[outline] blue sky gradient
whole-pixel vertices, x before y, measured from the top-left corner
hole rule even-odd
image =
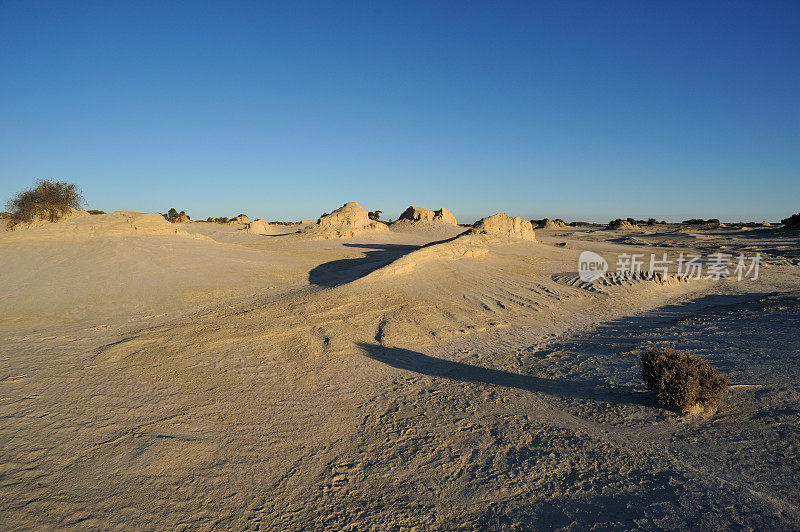
[[[449,207],[465,223],[501,210],[528,218],[554,217],[598,221],[627,216],[664,218],[713,217],[728,220],[776,220],[800,211],[800,2],[274,2],[0,2],[0,201],[31,184],[35,178],[60,178],[79,184],[91,208],[147,211],[186,210],[194,219],[242,213],[271,220],[313,218],[350,200],[395,219],[406,206]]]

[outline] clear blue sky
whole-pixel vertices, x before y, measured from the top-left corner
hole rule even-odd
[[[164,211],[173,206],[197,218],[238,214],[275,219],[312,218],[352,200],[395,219],[406,206],[447,207],[466,223],[501,210],[528,218],[555,217],[601,221],[626,216],[678,219],[694,216],[773,221],[800,211],[800,2],[709,2],[315,2],[49,2],[0,0],[0,201],[40,178],[61,178],[80,185],[91,209]]]

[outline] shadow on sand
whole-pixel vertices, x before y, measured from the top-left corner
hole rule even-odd
[[[653,403],[651,394],[642,387],[612,386],[597,382],[545,378],[478,366],[432,357],[412,350],[384,347],[380,345],[360,342],[356,345],[362,349],[367,357],[396,368],[434,377],[469,383],[484,384],[518,389],[562,398],[601,401],[611,404],[631,404],[651,406]]]
[[[309,271],[309,282],[314,285],[326,287],[334,287],[354,281],[378,269],[411,252],[421,248],[423,246],[411,245],[387,244],[342,244],[347,247],[370,249],[362,257],[336,260],[321,264]]]
[[[407,254],[420,249],[453,241],[461,235],[420,245],[378,244],[354,244],[348,243],[343,245],[347,247],[369,249],[363,257],[336,260],[321,264],[309,271],[309,282],[317,286],[332,287],[343,285],[356,280],[380,268],[389,264]]]

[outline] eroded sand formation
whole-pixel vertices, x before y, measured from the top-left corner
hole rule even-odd
[[[245,227],[242,230],[245,232],[259,234],[268,234],[272,232],[272,228],[268,222],[264,219],[256,219],[251,222],[247,223]]]
[[[473,228],[467,231],[467,233],[476,234],[481,234],[500,235],[518,238],[532,241],[536,241],[533,226],[530,221],[517,217],[510,217],[505,213],[499,213],[494,215],[480,220],[474,224]]]
[[[539,222],[536,228],[539,229],[563,229],[568,227],[566,223],[561,220],[553,220],[546,218]]]
[[[611,230],[637,230],[641,228],[638,225],[630,223],[628,220],[620,219],[614,219],[607,225],[606,229]]]
[[[310,236],[329,239],[334,238],[351,238],[365,232],[385,232],[389,230],[387,225],[370,219],[367,211],[355,202],[349,202],[329,214],[319,218],[315,225],[303,228],[303,233]]]
[[[455,225],[458,225],[455,216],[447,209],[443,207],[436,211],[421,207],[410,206],[400,215],[399,220],[401,221],[418,222],[437,222]]]

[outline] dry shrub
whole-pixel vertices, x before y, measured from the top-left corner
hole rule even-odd
[[[656,391],[659,403],[665,407],[687,412],[697,405],[705,409],[713,407],[728,386],[727,380],[701,358],[669,348],[647,350],[641,355],[642,377],[649,389]]]
[[[7,202],[6,207],[11,211],[8,224],[9,228],[24,222],[28,223],[39,220],[55,222],[61,219],[73,209],[79,209],[83,199],[76,185],[60,181],[37,180],[34,188],[17,193],[12,199]]]
[[[101,215],[106,214],[106,212],[101,210],[92,209],[88,209],[87,212],[92,215]]]
[[[162,215],[166,220],[172,223],[186,223],[190,221],[189,216],[183,211],[178,212],[175,208],[170,208],[168,212]]]
[[[787,218],[781,220],[781,223],[786,227],[796,228],[800,227],[800,213],[791,215]]]

